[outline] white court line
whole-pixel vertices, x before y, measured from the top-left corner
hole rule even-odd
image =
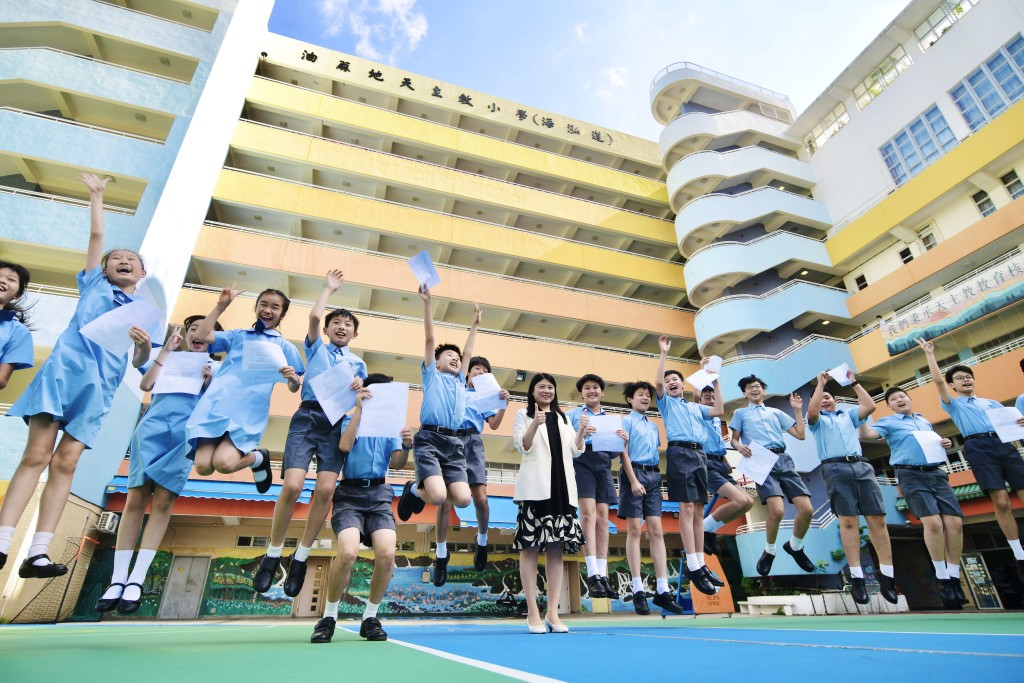
[[[788,632],[833,633],[875,634],[944,636],[971,637],[988,637],[993,636],[1017,638],[1024,638],[1024,634],[1008,633],[969,633],[947,632],[875,630],[869,629],[860,630],[844,629],[799,629],[756,627],[741,627],[725,625],[721,626],[695,626],[686,628],[701,628],[725,630],[750,631],[767,631],[783,633]]]
[[[403,641],[389,638],[389,642],[453,661],[529,683],[565,683],[560,680],[509,668],[483,661],[469,658]]]

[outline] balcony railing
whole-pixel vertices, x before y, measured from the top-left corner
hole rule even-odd
[[[812,519],[810,524],[810,528],[819,529],[826,528],[836,521],[837,517],[831,511],[830,503],[826,502],[812,513]],[[759,531],[765,531],[766,527],[766,522],[754,522],[754,523],[742,525],[737,528],[736,535]],[[780,522],[779,529],[792,529],[795,523],[795,519],[785,519]]]
[[[786,290],[799,285],[808,285],[820,289],[833,291],[848,294],[847,290],[843,288],[839,288],[804,280],[797,279],[791,280],[779,286],[760,295],[746,294],[732,295],[716,299],[699,310],[703,312],[720,304],[733,301],[746,300],[766,300]]]
[[[789,101],[789,97],[783,94],[752,83],[694,63],[683,61],[671,64],[657,73],[651,83],[650,88],[651,96],[655,91],[655,86],[662,77],[673,71],[685,69],[696,71],[733,85],[737,85],[775,99]]]
[[[42,50],[61,54],[124,70],[173,82],[185,85],[189,85],[190,82],[120,64],[107,61],[90,56],[50,47],[40,46],[35,47],[18,47],[0,48],[0,50],[11,51]]]
[[[199,31],[206,33],[210,33],[212,29],[207,29],[174,20],[154,14],[143,12],[110,2],[109,0],[92,0],[106,5],[128,12],[149,18],[158,20],[172,24]]]
[[[728,245],[748,246],[757,244],[774,238],[781,233],[788,234],[798,238],[807,240],[811,242],[824,243],[827,238],[816,238],[785,230],[780,229],[746,242],[726,241],[718,241],[712,242],[698,249],[692,253],[688,260],[691,261],[699,254],[706,250]]]
[[[27,196],[38,199],[88,208],[90,204],[88,200],[84,200],[47,193],[0,185],[0,193]],[[135,216],[135,210],[128,208],[104,204],[102,209],[106,212],[130,216]]]
[[[85,123],[74,120],[7,106],[2,106],[0,111],[7,111],[23,115],[31,116],[55,122],[119,136],[162,145],[165,142],[157,138],[149,137],[109,128]]]

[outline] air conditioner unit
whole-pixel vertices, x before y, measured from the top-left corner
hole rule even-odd
[[[101,513],[97,525],[97,529],[102,532],[111,533],[116,533],[119,522],[119,516],[113,512],[106,511]]]

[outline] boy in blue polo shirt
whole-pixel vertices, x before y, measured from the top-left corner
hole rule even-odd
[[[717,530],[737,518],[746,514],[753,507],[753,500],[746,490],[733,478],[731,466],[726,459],[726,442],[722,434],[722,421],[720,417],[710,417],[704,419],[706,432],[703,449],[707,463],[708,481],[708,489],[727,501],[723,504],[718,506],[703,519],[703,545],[705,554],[717,554]],[[701,389],[701,404],[712,408],[718,399],[718,393],[711,385]]]
[[[979,486],[990,498],[993,504],[996,520],[1013,553],[1020,578],[1024,582],[1024,550],[1021,543],[1019,531],[1006,485],[1024,502],[1024,463],[1014,443],[1002,443],[984,411],[1003,407],[1000,402],[975,396],[974,372],[966,365],[954,365],[945,372],[945,385],[939,380],[942,375],[937,363],[932,342],[919,339],[918,343],[924,352],[939,396],[942,409],[949,415],[964,439],[963,451]],[[948,387],[952,387],[957,397],[951,394]],[[1017,421],[1024,424],[1024,417]]]
[[[638,615],[650,614],[641,573],[641,556],[640,543],[643,524],[647,524],[652,560],[655,566],[657,586],[653,604],[667,611],[678,614],[682,611],[673,599],[668,583],[667,554],[663,536],[660,460],[660,434],[656,426],[646,416],[655,389],[650,383],[640,381],[626,384],[624,395],[633,411],[622,421],[622,429],[617,432],[627,442],[626,449],[621,455],[622,464],[619,480],[618,517],[627,520],[627,560],[632,579],[633,607]]]
[[[439,505],[449,498],[458,508],[468,507],[472,498],[468,482],[466,456],[458,432],[464,420],[466,407],[466,382],[462,371],[464,362],[471,358],[482,310],[476,305],[474,318],[464,348],[448,343],[435,346],[431,306],[431,294],[428,288],[421,286],[419,293],[424,303],[425,350],[421,368],[423,395],[420,414],[421,426],[414,438],[416,479],[404,489],[398,504],[398,517],[405,522],[414,514],[422,511],[426,503]]]
[[[783,548],[805,572],[814,572],[815,566],[803,550],[804,536],[808,530],[813,512],[809,491],[796,470],[793,460],[785,451],[784,431],[800,441],[806,437],[802,412],[802,399],[796,392],[790,395],[789,400],[796,419],[777,409],[764,405],[767,384],[754,374],[740,379],[738,385],[748,401],[748,406],[736,410],[729,425],[733,432],[731,444],[744,458],[753,455],[748,445],[753,442],[777,454],[779,458],[764,483],[756,486],[763,505],[769,506],[766,522],[766,547],[755,568],[762,577],[769,574],[776,555],[776,543],[779,526],[784,515],[783,494],[797,509],[791,540],[784,543]]]
[[[874,468],[863,458],[858,429],[876,409],[873,399],[856,379],[852,371],[847,371],[858,400],[858,407],[853,411],[838,409],[834,396],[826,387],[830,374],[825,370],[818,375],[816,387],[808,402],[807,423],[816,443],[822,476],[828,490],[832,512],[839,518],[841,543],[847,559],[851,576],[851,595],[857,604],[869,604],[869,598],[860,561],[861,549],[859,517],[864,515],[872,543],[878,555],[880,575],[880,592],[887,601],[895,605],[899,600],[894,587],[891,543],[886,525],[884,504]]]
[[[922,521],[926,547],[934,567],[941,600],[947,608],[958,609],[966,602],[959,579],[959,562],[963,546],[962,511],[948,480],[948,474],[937,464],[929,463],[915,436],[915,432],[933,432],[933,428],[928,420],[912,409],[913,402],[902,388],[893,386],[885,392],[885,402],[895,414],[878,419],[872,427],[863,424],[859,429],[861,439],[885,439],[891,451],[890,463],[895,469],[900,490],[911,512]],[[945,449],[952,446],[951,440],[943,438],[940,443]],[[951,568],[955,573],[955,579],[950,573]]]
[[[397,539],[395,522],[391,507],[395,492],[385,479],[389,468],[399,469],[405,466],[412,443],[412,430],[406,427],[401,430],[401,438],[371,437],[357,438],[364,400],[372,400],[372,385],[391,382],[391,377],[376,373],[366,378],[364,385],[357,395],[357,404],[352,414],[343,418],[339,449],[344,457],[343,478],[337,484],[333,499],[332,529],[337,536],[337,554],[329,569],[324,616],[317,622],[311,640],[312,644],[330,642],[334,632],[340,601],[349,583],[352,568],[358,555],[360,544],[372,547],[374,552],[374,569],[371,577],[369,598],[363,613],[359,636],[371,641],[387,641],[387,635],[376,615],[393,574]]]

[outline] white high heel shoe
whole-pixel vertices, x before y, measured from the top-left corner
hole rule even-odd
[[[545,619],[545,625],[548,630],[553,633],[569,633],[569,627],[564,624],[552,624],[549,620]]]
[[[527,630],[529,634],[547,634],[547,629],[545,625],[541,625],[535,626],[527,622]]]

